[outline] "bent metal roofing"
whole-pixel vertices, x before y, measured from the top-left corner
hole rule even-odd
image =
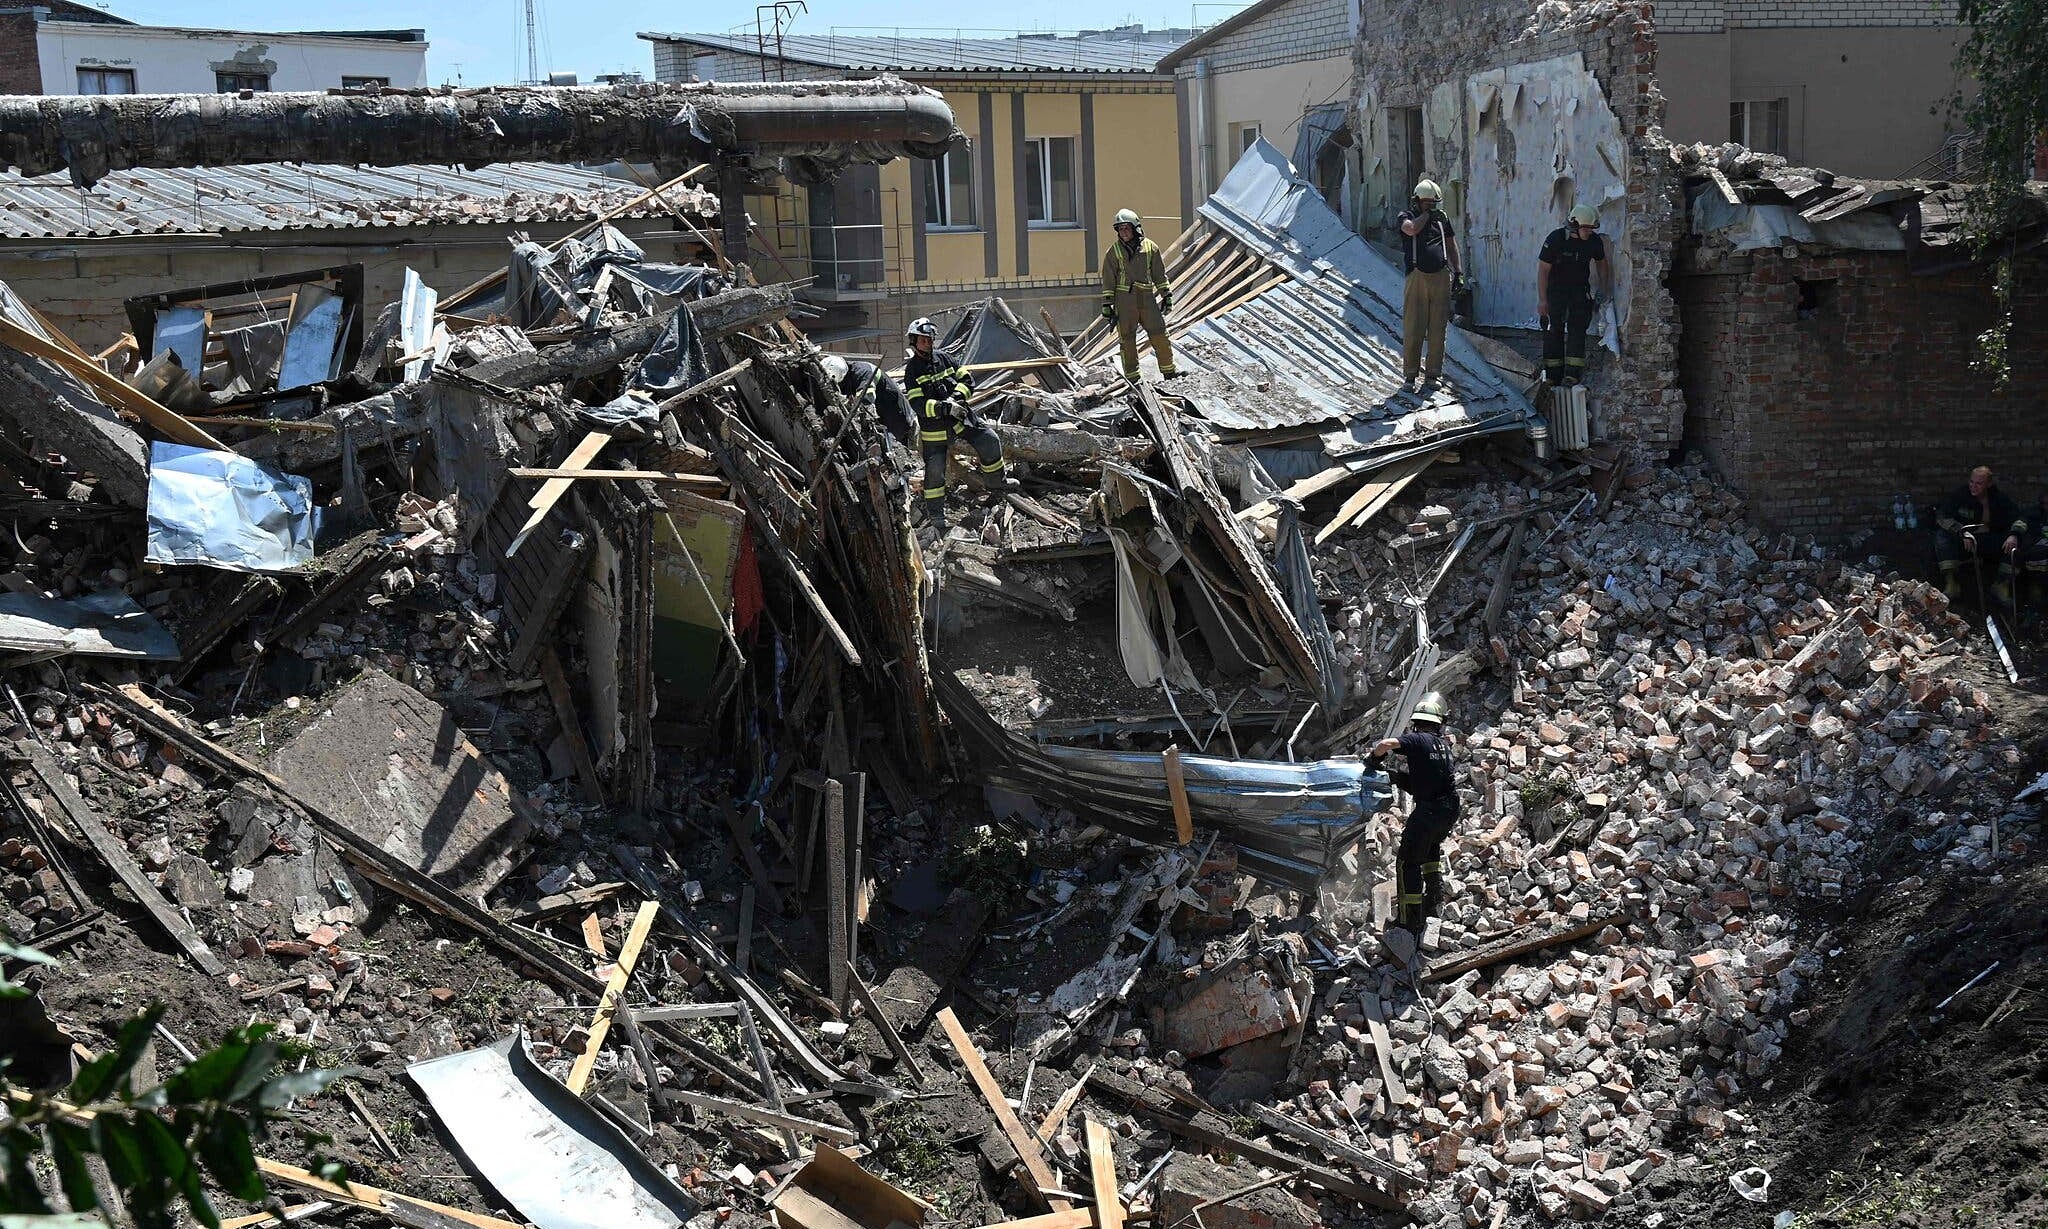
[[[277,164],[195,169],[128,169],[111,172],[90,190],[74,188],[65,172],[29,178],[0,172],[0,239],[41,240],[461,224],[493,225],[586,220],[628,204],[646,191],[637,181],[607,176],[603,171],[536,163],[503,163],[471,171],[435,166],[371,168]],[[654,200],[619,216],[660,216],[668,211]],[[702,195],[685,189],[680,198],[696,202]]]
[[[1186,40],[1189,32],[1171,32],[1066,36],[1018,36],[1003,38],[913,37],[881,35],[785,35],[780,42],[779,59],[853,71],[944,72],[1044,71],[1153,73],[1158,60]],[[643,32],[640,37],[651,41],[678,42],[747,55],[761,56],[763,46],[751,35]],[[767,58],[778,58],[775,43],[768,44]]]

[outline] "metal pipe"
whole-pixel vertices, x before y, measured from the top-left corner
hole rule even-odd
[[[293,93],[239,95],[17,96],[0,98],[0,163],[30,177],[68,168],[75,183],[87,187],[113,169],[243,165],[284,162],[373,166],[629,160],[690,164],[720,153],[770,159],[797,156],[877,162],[903,156],[935,156],[960,137],[950,109],[938,93],[887,76],[868,81],[761,84],[694,83],[619,87],[521,87],[453,94],[426,92],[373,95]]]

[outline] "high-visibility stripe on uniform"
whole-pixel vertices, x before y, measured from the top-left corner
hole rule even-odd
[[[995,462],[980,465],[981,472],[987,474],[1000,473],[1006,468],[1006,460],[1000,456]]]
[[[927,430],[919,432],[921,441],[927,443],[947,443],[950,438],[950,432],[945,430],[932,431]]]

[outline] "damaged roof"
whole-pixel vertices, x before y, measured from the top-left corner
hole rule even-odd
[[[87,191],[75,187],[63,172],[29,178],[14,172],[0,173],[0,238],[38,240],[168,234],[219,233],[458,224],[509,225],[558,221],[584,221],[627,205],[648,193],[637,181],[607,176],[603,171],[541,163],[497,163],[472,171],[423,164],[385,168],[284,164],[174,169],[129,169],[112,172]],[[651,200],[615,215],[628,218],[666,215],[662,201]],[[698,195],[685,187],[680,199],[696,201]]]
[[[1051,71],[1153,73],[1158,60],[1187,40],[1187,31],[1143,32],[1100,32],[1069,36],[1022,35],[1006,38],[929,38],[868,35],[785,35],[766,56],[824,67],[860,71],[936,72]],[[648,41],[686,43],[745,55],[764,56],[763,45],[750,35],[642,32],[638,36]]]
[[[1222,429],[1254,431],[1347,419],[1368,447],[1414,433],[1469,426],[1490,420],[1512,426],[1532,412],[1526,400],[1503,381],[1455,327],[1449,331],[1444,383],[1426,398],[1403,391],[1401,343],[1402,274],[1345,225],[1275,147],[1260,139],[1198,210],[1201,216],[1223,233],[1229,246],[1213,259],[1240,259],[1246,249],[1261,262],[1246,279],[1261,290],[1206,316],[1175,345],[1182,362],[1197,375],[1190,384],[1198,412]]]

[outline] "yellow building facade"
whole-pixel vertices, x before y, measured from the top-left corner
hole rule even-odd
[[[903,60],[880,66],[943,94],[969,143],[939,161],[898,160],[878,168],[852,168],[830,186],[788,186],[748,199],[764,274],[815,279],[803,295],[826,315],[806,325],[812,335],[857,351],[900,333],[906,322],[998,294],[1035,323],[1040,308],[1068,335],[1084,327],[1099,309],[1099,263],[1113,235],[1108,220],[1120,208],[1134,209],[1145,219],[1146,231],[1163,245],[1192,222],[1182,190],[1180,117],[1172,77],[1150,67],[1178,41],[1144,40],[1110,53],[1129,62],[1124,67],[925,67],[845,38],[835,42],[842,64],[792,64],[788,44],[781,62],[730,47],[707,47],[697,35],[642,35],[655,43],[657,77],[667,80],[774,80],[857,76],[878,71],[877,59]],[[1074,54],[1064,39],[946,40],[927,57],[972,61],[980,43],[1023,45],[1025,53]]]

